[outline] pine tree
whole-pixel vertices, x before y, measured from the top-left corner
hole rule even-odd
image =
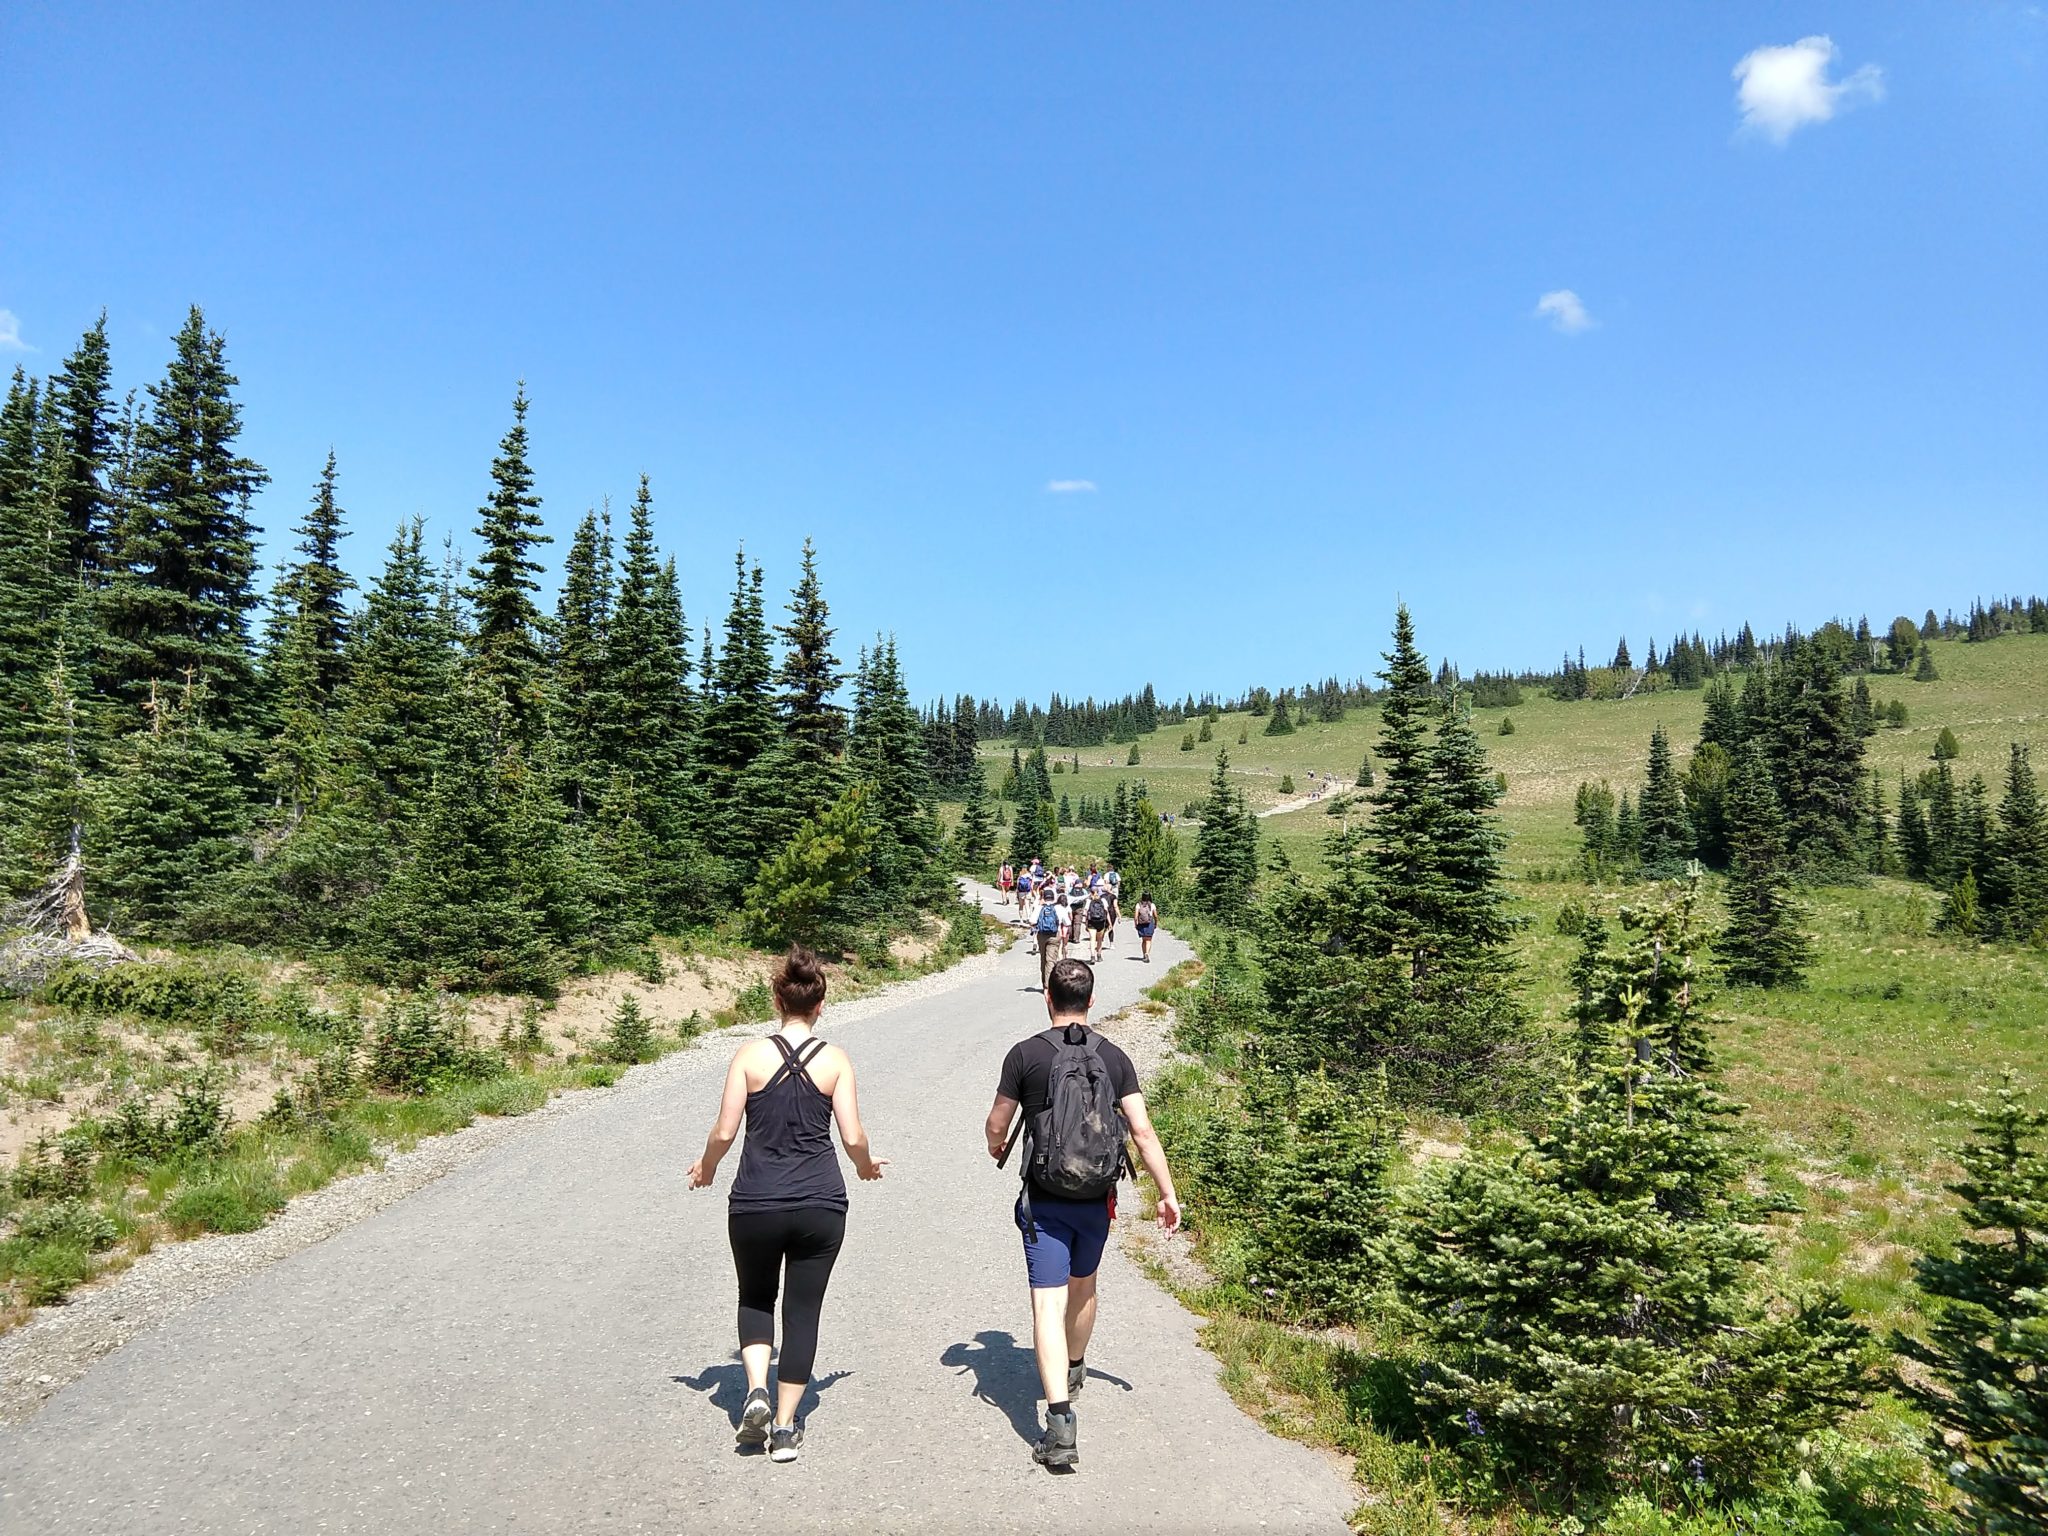
[[[542,669],[545,622],[534,600],[543,566],[532,555],[534,545],[552,542],[544,532],[528,456],[527,413],[530,405],[521,381],[513,401],[514,424],[505,435],[491,467],[492,491],[481,511],[475,533],[483,548],[465,593],[475,613],[475,633],[470,641],[480,674],[504,699],[506,724],[516,737],[529,742],[538,731],[542,706]]]
[[[1300,1078],[1283,1132],[1259,1163],[1259,1193],[1248,1259],[1260,1287],[1296,1318],[1323,1325],[1353,1322],[1365,1313],[1381,1275],[1385,1234],[1392,1205],[1389,1173],[1399,1146],[1398,1124],[1379,1097],[1333,1081],[1321,1071]]]
[[[1925,1338],[1894,1337],[1894,1348],[1926,1373],[1901,1381],[1902,1390],[1955,1439],[1931,1450],[1965,1500],[1975,1529],[2000,1536],[2019,1536],[2048,1528],[2048,1115],[2032,1107],[2009,1073],[1994,1102],[1967,1106],[1976,1126],[1957,1156],[1965,1175],[1950,1191],[1962,1199],[1964,1236],[1947,1256],[1927,1255],[1916,1266],[1919,1289],[1931,1302]]]
[[[1939,676],[1933,658],[1931,647],[1924,643],[1919,648],[1917,665],[1913,674],[1913,680],[1921,683],[1937,681]]]
[[[1267,736],[1280,736],[1294,733],[1295,728],[1291,715],[1288,696],[1284,693],[1274,700],[1273,708],[1263,732]],[[1206,721],[1203,728],[1207,732],[1208,726]]]
[[[1199,909],[1221,919],[1238,920],[1247,909],[1257,877],[1256,822],[1248,815],[1241,795],[1230,785],[1228,750],[1218,750],[1208,798],[1205,802],[1192,863],[1197,877],[1194,899]]]
[[[1632,670],[1633,666],[1625,635],[1618,640],[1617,647],[1611,667],[1616,670]]]
[[[1503,792],[1490,770],[1461,693],[1454,690],[1439,720],[1429,768],[1435,805],[1433,862],[1441,903],[1430,919],[1440,935],[1438,949],[1468,962],[1485,957],[1488,963],[1505,963],[1505,947],[1513,934],[1501,858],[1506,842],[1492,815]]]
[[[371,588],[350,640],[350,662],[337,702],[333,749],[338,765],[370,816],[387,820],[416,806],[436,768],[455,676],[453,640],[439,606],[433,570],[424,553],[422,524],[416,519],[395,534],[382,572]]]
[[[777,630],[786,647],[778,676],[781,692],[778,701],[783,729],[813,811],[836,799],[843,775],[839,766],[846,747],[846,712],[833,701],[843,681],[832,648],[833,632],[816,570],[814,545],[807,538],[802,554],[802,575],[789,603],[790,622]]]
[[[955,841],[957,867],[977,878],[986,878],[995,847],[995,827],[985,772],[977,758],[972,762],[965,788],[965,802]]]
[[[631,775],[643,793],[673,804],[678,796],[689,721],[688,677],[690,666],[688,641],[671,569],[661,564],[652,531],[652,498],[647,476],[641,476],[623,543],[606,644],[605,668],[615,711],[605,732],[603,754],[607,762]]]
[[[875,895],[894,903],[919,904],[940,894],[936,857],[941,838],[933,809],[919,718],[905,687],[894,639],[879,640],[868,657],[866,702],[849,741],[849,766],[872,787],[870,814],[878,831],[873,858]],[[1032,755],[1043,784],[1040,814],[1052,800],[1042,749]],[[1057,840],[1056,824],[1048,841]]]
[[[1987,858],[1983,894],[1985,906],[2005,936],[2024,943],[2048,931],[2048,817],[2044,812],[2027,747],[2015,741],[2010,747],[2007,780]]]
[[[1418,650],[1409,611],[1402,605],[1397,608],[1393,650],[1387,653],[1377,754],[1385,782],[1370,796],[1375,809],[1365,855],[1378,906],[1377,920],[1387,950],[1407,959],[1416,975],[1426,968],[1432,917],[1446,905],[1434,859],[1436,806],[1432,783],[1429,728],[1441,712],[1425,656]]]
[[[1725,1123],[1735,1111],[1701,1076],[1669,1058],[1643,1020],[1643,950],[1614,978],[1624,1005],[1611,1045],[1561,1093],[1529,1151],[1472,1156],[1454,1163],[1415,1204],[1391,1267],[1408,1316],[1427,1342],[1428,1367],[1420,1393],[1426,1417],[1471,1458],[1569,1495],[1659,1483],[1682,1464],[1726,1494],[1757,1486],[1786,1464],[1801,1438],[1837,1421],[1862,1397],[1865,1342],[1839,1302],[1827,1297],[1778,1309],[1759,1286],[1770,1242],[1752,1229]],[[1696,943],[1683,923],[1658,924],[1679,945]]]
[[[1783,819],[1761,749],[1752,742],[1738,765],[1729,796],[1728,823],[1732,860],[1726,896],[1729,921],[1716,943],[1729,978],[1738,984],[1771,987],[1798,987],[1811,960],[1810,946],[1800,928],[1804,913],[1790,893],[1790,871]]]
[[[243,855],[237,839],[246,824],[246,807],[221,739],[204,719],[202,690],[188,681],[177,695],[159,694],[143,701],[144,724],[121,741],[110,777],[98,884],[106,899],[108,924],[126,931],[164,933],[207,884],[238,864]]]
[[[1165,825],[1150,799],[1140,794],[1131,806],[1131,836],[1128,854],[1118,867],[1123,878],[1122,887],[1131,906],[1148,894],[1163,913],[1176,903],[1180,886],[1180,848],[1176,837]]]
[[[133,498],[115,532],[115,571],[103,601],[110,689],[138,708],[156,688],[177,687],[188,674],[204,693],[213,726],[232,732],[241,729],[253,713],[255,675],[246,622],[256,603],[254,530],[248,515],[249,500],[269,479],[259,465],[234,451],[242,423],[221,335],[208,331],[196,306],[175,338],[175,353],[163,380],[149,388],[150,407],[136,431]]]
[[[342,679],[349,636],[349,617],[345,595],[357,585],[338,563],[339,541],[347,535],[336,496],[337,463],[330,449],[308,513],[295,528],[302,560],[288,570],[279,588],[286,617],[302,619],[305,631],[298,644],[314,669],[309,688],[312,698],[322,707],[333,699]]]
[[[55,427],[49,477],[57,523],[66,535],[66,566],[89,586],[104,581],[112,554],[114,531],[107,482],[115,430],[110,392],[111,366],[104,311],[49,383],[46,406]]]
[[[841,938],[852,919],[850,898],[868,874],[877,832],[868,813],[871,792],[867,784],[854,784],[820,817],[806,821],[786,848],[765,864],[747,892],[742,905],[744,929],[755,943],[774,945],[795,942],[828,944]]]
[[[1667,735],[1661,724],[1653,728],[1644,788],[1638,806],[1640,825],[1640,855],[1644,873],[1654,879],[1672,878],[1695,853],[1694,836],[1672,759]]]
[[[1717,742],[1703,739],[1691,757],[1681,783],[1687,817],[1694,831],[1697,855],[1709,867],[1724,868],[1729,858],[1727,799],[1734,762],[1730,752]]]
[[[1745,735],[1737,707],[1735,691],[1727,677],[1716,679],[1706,687],[1704,698],[1704,715],[1700,741],[1717,745],[1732,757],[1740,747]]]
[[[564,758],[566,802],[580,815],[594,806],[604,787],[607,735],[621,707],[611,688],[612,548],[609,519],[592,510],[580,521],[565,559],[552,636],[553,720]]]
[[[775,741],[778,731],[771,691],[773,665],[762,595],[762,574],[757,564],[750,575],[743,550],[735,556],[735,583],[714,678],[715,695],[704,710],[698,737],[699,763],[714,776],[714,796]]]
[[[52,424],[47,423],[38,383],[17,366],[0,417],[0,742],[21,734],[24,722],[35,718],[43,700],[42,675],[55,643],[62,609],[73,580],[59,507],[50,482],[60,448]]]
[[[95,782],[95,709],[91,700],[80,695],[79,686],[84,671],[71,663],[72,644],[59,637],[52,664],[41,680],[42,699],[19,741],[0,762],[10,789],[10,817],[0,831],[0,895],[26,896],[45,887],[72,856],[84,860],[86,835],[97,819],[103,787]]]

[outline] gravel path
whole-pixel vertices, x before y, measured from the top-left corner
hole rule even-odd
[[[109,1285],[0,1341],[0,1379],[17,1414],[56,1394],[0,1440],[0,1530],[61,1532],[643,1530],[1038,1531],[1084,1521],[1116,1531],[1342,1531],[1353,1493],[1332,1460],[1267,1435],[1228,1402],[1189,1315],[1111,1249],[1082,1420],[1083,1469],[1055,1478],[1030,1463],[1037,1397],[1018,1240],[1008,1212],[1014,1181],[988,1164],[979,1133],[1003,1050],[1043,1020],[1034,959],[1022,946],[827,1012],[825,1029],[853,1053],[877,1150],[894,1161],[883,1184],[854,1186],[848,1238],[829,1296],[804,1458],[788,1468],[734,1452],[730,1426],[742,1395],[722,1197],[736,1154],[711,1192],[688,1193],[681,1177],[711,1118],[730,1040],[709,1042],[524,1118],[461,1132],[300,1202],[263,1233],[166,1248]],[[1103,964],[1098,1015],[1114,1014],[1187,951],[1163,934],[1148,969],[1128,950]]]

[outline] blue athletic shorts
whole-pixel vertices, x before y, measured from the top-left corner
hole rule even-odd
[[[1108,1237],[1112,1212],[1110,1197],[1084,1201],[1056,1199],[1033,1192],[1030,1209],[1036,1226],[1036,1242],[1026,1231],[1024,1248],[1029,1286],[1034,1289],[1062,1287],[1073,1277],[1086,1278],[1096,1273]],[[1020,1233],[1025,1231],[1021,1196],[1014,1214]]]

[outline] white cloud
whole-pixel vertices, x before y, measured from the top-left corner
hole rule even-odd
[[[1859,99],[1882,100],[1884,91],[1882,69],[1868,63],[1841,81],[1828,78],[1840,52],[1829,36],[1815,34],[1788,46],[1766,46],[1752,51],[1737,63],[1732,74],[1738,82],[1737,102],[1743,128],[1782,144],[1801,126],[1830,120],[1841,109]]]
[[[1095,493],[1098,488],[1094,482],[1086,479],[1056,479],[1048,482],[1045,488],[1047,492],[1056,494]]]
[[[13,350],[30,351],[35,350],[21,338],[19,319],[10,310],[0,309],[0,350]]]
[[[1584,332],[1597,324],[1576,292],[1570,289],[1548,291],[1539,297],[1533,313],[1536,317],[1549,319],[1554,329],[1568,335]]]

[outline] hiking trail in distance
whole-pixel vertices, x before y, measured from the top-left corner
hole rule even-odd
[[[0,1430],[0,1529],[43,1533],[191,1531],[954,1531],[1341,1532],[1357,1494],[1333,1458],[1268,1434],[1229,1402],[1190,1316],[1111,1242],[1080,1415],[1082,1464],[1073,1475],[1050,1475],[1030,1460],[1040,1412],[1020,1243],[1011,1215],[1017,1177],[989,1160],[981,1131],[1005,1050],[1046,1019],[1028,943],[946,972],[946,985],[823,1020],[821,1032],[850,1050],[876,1154],[891,1160],[883,1183],[850,1183],[849,1233],[828,1294],[802,1458],[786,1467],[734,1449],[733,1420],[744,1395],[725,1216],[736,1151],[711,1190],[689,1192],[683,1176],[709,1128],[733,1040],[717,1037],[496,1145],[411,1195],[174,1316],[102,1360],[19,1427]],[[1144,966],[1127,919],[1099,970],[1095,1017],[1114,1015],[1191,952],[1163,930]]]

